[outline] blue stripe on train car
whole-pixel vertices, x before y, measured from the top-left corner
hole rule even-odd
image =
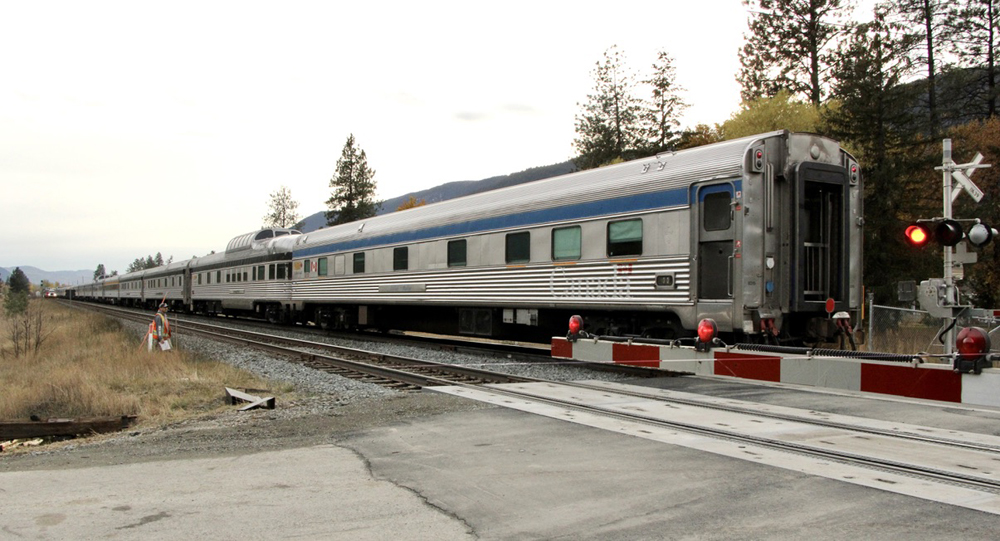
[[[360,239],[294,250],[293,257],[306,257],[338,252],[355,250],[384,245],[416,242],[436,238],[464,235],[508,228],[531,226],[540,224],[588,218],[687,205],[689,203],[687,186],[679,189],[608,199],[476,220],[471,220],[466,222]],[[740,183],[736,181],[737,189]]]

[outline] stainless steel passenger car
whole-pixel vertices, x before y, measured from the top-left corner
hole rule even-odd
[[[829,298],[835,311],[846,311],[855,319],[862,304],[862,184],[856,161],[829,138],[781,131],[657,156],[474,195],[316,231],[295,240],[292,263],[291,316],[330,327],[398,328],[502,337],[550,336],[564,332],[569,314],[583,314],[592,333],[666,337],[690,335],[701,318],[714,317],[720,330],[751,339],[780,334],[783,338],[830,339],[836,331],[825,308]]]
[[[292,308],[290,301],[291,291],[291,247],[301,233],[297,230],[278,228],[255,231],[234,238],[223,252],[102,279],[70,288],[67,294],[79,299],[153,309],[161,303],[167,303],[172,310],[216,314],[257,316],[277,322],[289,321]]]
[[[288,321],[292,312],[291,297],[291,264],[292,246],[300,237],[301,233],[296,229],[262,229],[232,239],[224,252],[213,254],[192,260],[186,268],[190,286],[186,293],[185,306],[192,311],[211,314],[253,315],[277,322]]]

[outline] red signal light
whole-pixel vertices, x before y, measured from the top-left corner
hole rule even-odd
[[[919,223],[915,223],[908,226],[905,231],[905,235],[908,243],[913,246],[922,247],[926,245],[931,238],[930,230],[925,226]]]
[[[982,359],[991,349],[991,341],[989,335],[984,329],[977,327],[966,327],[961,330],[958,335],[956,341],[956,348],[962,360],[971,361],[976,361]]]
[[[717,335],[718,331],[716,322],[710,318],[700,320],[697,330],[698,338],[701,343],[710,343]]]
[[[583,318],[578,315],[573,315],[569,320],[569,332],[574,335],[579,333],[583,326]]]

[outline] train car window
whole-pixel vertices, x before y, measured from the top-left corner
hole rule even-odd
[[[270,264],[268,269],[268,273],[269,275],[268,279],[270,280],[274,280],[276,275],[275,266],[274,264]]]
[[[257,280],[261,281],[265,280],[265,265],[261,265],[257,267]]]
[[[253,267],[252,270],[252,277],[253,281],[257,281],[258,279],[257,271],[257,267]]]
[[[248,274],[246,270],[244,270],[242,274],[242,281],[244,282],[248,281],[247,278],[248,278]]]
[[[303,269],[304,275],[308,275],[310,271],[310,260],[306,259],[303,264]]]
[[[318,260],[318,276],[327,276],[328,270],[328,259],[324,257]]]
[[[465,239],[460,240],[449,241],[447,247],[448,267],[467,266],[467,243]]]
[[[632,219],[628,220],[613,222],[609,222],[607,228],[607,255],[610,257],[616,257],[630,255],[641,255],[643,246],[643,228],[641,219]]]
[[[404,271],[408,270],[408,247],[398,247],[393,249],[393,271]]]
[[[511,233],[506,235],[505,259],[507,264],[522,263],[528,263],[530,260],[530,232],[526,232]]]
[[[353,253],[353,273],[358,274],[365,272],[365,255],[363,252]]]
[[[216,282],[221,284],[222,282],[222,278],[221,271],[217,271],[216,280]]]
[[[720,231],[729,229],[731,225],[732,220],[730,204],[731,202],[731,194],[727,191],[705,194],[702,207],[703,211],[703,227],[705,231]]]
[[[286,278],[286,265],[282,264],[278,264],[280,265],[277,265],[277,277],[275,277],[279,280],[282,280]]]
[[[575,260],[581,258],[581,247],[582,233],[580,225],[570,227],[552,229],[552,258],[554,261],[565,260]]]

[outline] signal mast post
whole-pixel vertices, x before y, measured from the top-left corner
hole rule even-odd
[[[952,174],[955,163],[952,158],[952,150],[951,139],[943,139],[943,158],[941,167],[943,178],[943,218],[952,219]],[[943,249],[943,276],[946,295],[946,302],[950,305],[957,305],[955,290],[953,267],[953,248],[946,245]],[[944,338],[945,354],[950,355],[953,351],[953,346],[955,338],[954,325],[950,324]],[[954,314],[950,319],[954,322]]]
[[[964,189],[978,204],[984,194],[969,178],[976,169],[992,167],[988,164],[982,164],[983,156],[978,152],[972,163],[957,165],[952,158],[952,144],[951,139],[943,139],[943,155],[942,166],[934,169],[942,171],[943,179],[943,219],[952,220],[952,203]],[[943,279],[945,291],[944,300],[947,306],[958,307],[958,300],[955,287],[955,274],[954,270],[956,264],[961,268],[962,264],[975,262],[975,253],[966,255],[964,249],[957,263],[952,246],[943,246]],[[955,342],[955,330],[954,325],[949,325],[944,342],[946,355],[952,354]],[[953,322],[956,318],[953,310],[949,319]],[[962,186],[958,187],[953,186],[953,178]],[[959,279],[964,278],[964,271],[960,270]]]

